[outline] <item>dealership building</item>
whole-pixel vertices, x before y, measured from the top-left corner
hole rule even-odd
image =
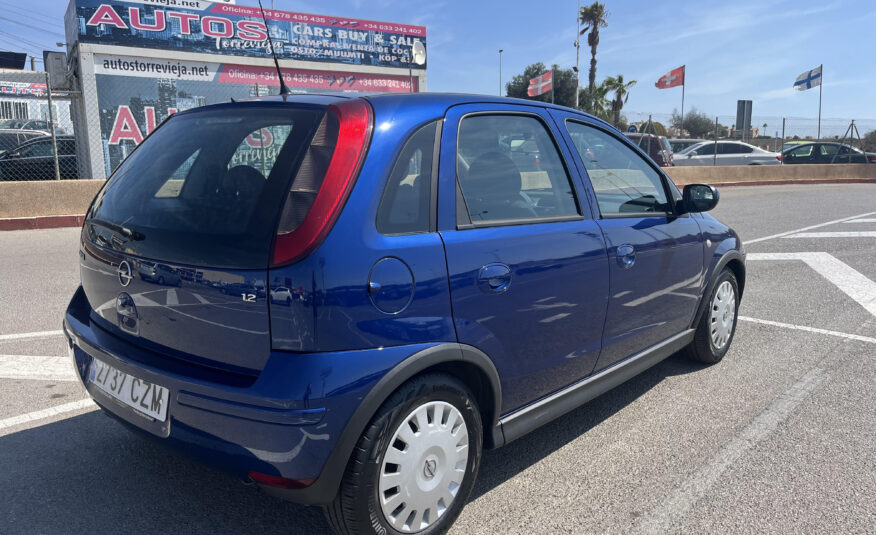
[[[194,0],[71,0],[65,18],[68,62],[67,80],[52,80],[53,87],[67,87],[77,91],[70,111],[78,142],[79,177],[105,178],[165,118],[177,111],[209,104],[278,93],[279,81],[270,50],[273,43],[285,82],[292,93],[335,92],[409,92],[426,90],[426,63],[419,65],[411,60],[416,41],[426,46],[426,28],[421,26],[265,9],[263,17],[259,7],[239,6],[233,2]]]

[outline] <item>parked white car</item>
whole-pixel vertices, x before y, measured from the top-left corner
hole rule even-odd
[[[674,162],[676,166],[702,166],[713,165],[713,161],[718,165],[779,165],[781,162],[779,153],[766,151],[750,144],[737,141],[718,141],[717,145],[712,141],[706,141],[691,146],[675,155]],[[717,157],[714,155],[717,148]]]

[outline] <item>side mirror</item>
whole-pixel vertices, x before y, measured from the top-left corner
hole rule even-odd
[[[698,154],[696,150],[689,152],[687,155],[688,158],[692,158],[693,156]]]
[[[681,205],[681,213],[687,213],[704,212],[712,210],[717,204],[719,200],[719,193],[716,187],[704,184],[692,184],[684,186],[683,193],[683,197]]]

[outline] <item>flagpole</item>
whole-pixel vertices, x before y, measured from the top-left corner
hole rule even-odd
[[[555,89],[555,84],[553,78],[554,70],[552,66],[551,69],[551,102],[553,105],[554,101]]]
[[[823,70],[823,64],[819,66],[820,73],[819,82],[819,100],[818,123],[818,129],[817,140],[821,139],[820,131],[821,125],[821,117],[822,99],[823,77],[824,79]]]
[[[683,79],[682,88],[682,92],[681,115],[681,122],[679,132],[679,137],[683,137],[683,130],[684,108],[685,87],[686,81],[686,65],[683,65],[682,68],[683,72],[682,73],[682,81]]]

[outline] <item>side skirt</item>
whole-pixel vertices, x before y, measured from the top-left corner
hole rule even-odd
[[[689,329],[644,350],[614,365],[505,416],[499,420],[497,427],[501,429],[506,444],[565,414],[639,374],[662,361],[693,341],[695,330]]]

